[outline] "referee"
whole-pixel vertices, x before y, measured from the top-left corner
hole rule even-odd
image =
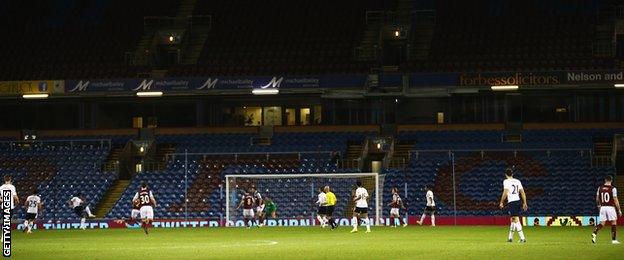
[[[331,191],[329,186],[325,186],[324,189],[325,195],[326,193],[327,203],[326,214],[327,218],[332,230],[336,228],[337,226],[333,219],[333,213],[336,202],[336,198],[335,194]]]

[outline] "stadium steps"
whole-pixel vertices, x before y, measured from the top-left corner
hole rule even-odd
[[[357,159],[361,157],[363,146],[362,144],[349,144],[347,148],[347,154],[346,159],[351,160]]]
[[[615,176],[615,179],[613,184],[617,189],[618,191],[622,191],[624,188],[624,175],[618,175],[620,176]]]
[[[366,27],[362,34],[360,45],[356,47],[354,53],[357,60],[365,61],[369,61],[376,60],[378,55],[378,51],[380,43],[381,37],[381,29],[383,21],[385,14],[382,12],[370,12],[366,14]]]
[[[113,208],[116,203],[121,197],[123,192],[127,188],[131,181],[132,180],[118,180],[108,191],[104,196],[98,205],[96,209],[95,215],[98,217],[103,217]]]
[[[174,144],[158,144],[158,149],[156,154],[156,158],[159,163],[161,163],[165,164],[167,161],[167,157],[170,155],[174,154],[176,151],[176,145]]]
[[[594,36],[592,47],[593,56],[597,58],[612,58],[615,54],[615,41],[613,32],[615,29],[616,22],[615,15],[615,8],[610,4],[605,4],[600,6],[596,16],[596,20]]]
[[[394,152],[392,155],[392,159],[391,168],[404,168],[408,163],[410,159],[410,152],[413,148],[414,146],[414,142],[412,141],[402,141],[404,142],[396,143],[395,145]]]
[[[116,171],[119,163],[120,156],[123,151],[124,147],[113,147],[110,151],[103,165],[102,166],[102,170],[105,171]]]
[[[593,164],[596,166],[611,166],[612,164],[612,158],[611,158],[613,147],[613,143],[608,141],[603,140],[599,140],[594,142],[594,147]]]
[[[410,35],[409,59],[414,60],[424,60],[428,59],[434,34],[436,22],[436,10],[416,10],[411,22]]]

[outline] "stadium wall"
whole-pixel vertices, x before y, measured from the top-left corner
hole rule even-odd
[[[584,226],[593,225],[592,219],[597,217],[591,216],[574,217],[572,216],[559,216],[561,217],[549,216],[533,217],[523,217],[524,226]],[[211,228],[224,227],[224,221],[217,219],[194,219],[190,220],[176,219],[156,219],[153,223],[153,227],[158,228]],[[503,216],[458,216],[456,225],[467,226],[505,226],[509,225],[509,217]],[[140,228],[140,224],[128,224],[119,220],[89,220],[87,223],[87,229],[118,229],[122,228],[131,229],[136,229]],[[45,221],[36,221],[34,228],[42,230],[77,229],[80,227],[80,222],[74,221],[59,221],[55,222]],[[312,226],[318,226],[317,220],[306,219],[289,219],[267,220],[267,226],[297,226],[301,227]],[[436,216],[436,225],[441,226],[450,226],[455,225],[455,218],[452,216]],[[346,218],[336,219],[341,226],[350,226],[350,219]],[[417,225],[418,216],[409,216],[407,222],[411,225]],[[22,223],[12,223],[12,229],[20,230],[24,227]],[[243,227],[242,220],[235,223],[230,223],[230,226]],[[619,227],[624,225],[624,219],[620,218],[618,222]],[[430,221],[428,217],[422,225],[430,225]],[[386,223],[389,218],[383,218],[381,223]],[[539,218],[539,223],[532,221],[536,218]]]

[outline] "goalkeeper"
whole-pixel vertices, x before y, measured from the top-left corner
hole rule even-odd
[[[265,212],[266,216],[269,216],[274,219],[276,218],[276,213],[277,207],[275,203],[273,202],[271,198],[267,197],[265,197]]]

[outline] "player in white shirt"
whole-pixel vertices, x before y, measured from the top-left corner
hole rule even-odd
[[[421,216],[420,220],[416,222],[420,225],[422,225],[425,218],[427,214],[430,215],[431,221],[431,226],[435,228],[435,214],[436,210],[435,205],[434,194],[430,186],[426,184],[425,188],[426,192],[426,202],[427,200],[426,206],[424,210],[424,212]]]
[[[505,206],[505,199],[507,202],[507,208],[511,219],[510,229],[508,237],[508,242],[513,242],[513,232],[516,231],[519,235],[521,244],[526,242],[526,240],[523,231],[522,224],[520,221],[521,212],[522,210],[526,211],[528,209],[526,197],[522,184],[518,179],[513,178],[513,171],[510,167],[505,170],[506,179],[503,182],[503,190],[500,201],[499,206],[502,210]]]
[[[4,178],[4,184],[0,186],[0,191],[4,191],[7,190],[11,191],[12,196],[11,205],[11,214],[12,214],[15,207],[14,206],[19,204],[19,198],[17,194],[15,186],[12,183],[12,179],[10,175],[5,175]]]
[[[38,193],[36,189],[32,192],[34,193],[28,197],[27,198],[25,202],[24,207],[26,208],[26,212],[24,226],[24,232],[28,233],[32,233],[32,228],[35,220],[38,214],[41,210],[43,204],[40,197],[36,194]]]
[[[86,230],[86,218],[87,216],[92,218],[95,217],[91,212],[89,206],[85,206],[85,201],[83,196],[80,192],[76,196],[72,197],[70,201],[69,202],[70,207],[74,210],[74,212],[80,219],[80,229]]]
[[[319,193],[317,197],[317,201],[314,203],[318,205],[317,219],[321,225],[322,228],[326,227],[327,223],[327,197],[323,189],[324,188],[319,188],[318,191]]]
[[[353,230],[350,232],[353,233],[358,232],[358,226],[361,218],[366,226],[366,233],[370,233],[370,222],[368,218],[368,205],[367,201],[369,197],[367,190],[363,187],[361,181],[357,181],[357,187],[353,201],[355,202],[356,206],[354,210],[354,215],[352,219],[353,225]]]

